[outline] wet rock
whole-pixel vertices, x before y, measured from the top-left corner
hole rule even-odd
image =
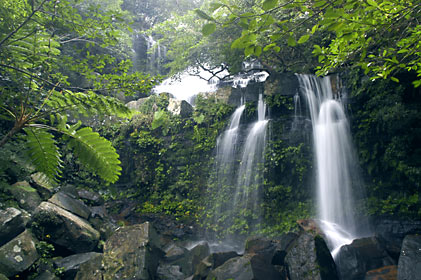
[[[50,179],[43,173],[39,172],[38,172],[31,175],[31,183],[38,192],[41,195],[42,199],[47,200],[53,195],[54,191],[54,186]]]
[[[289,280],[301,280],[334,279],[338,279],[336,271],[335,264],[326,244],[322,238],[318,236],[314,236],[306,232],[302,232],[291,246],[284,259],[288,269]]]
[[[385,248],[391,257],[396,261],[398,261],[403,240],[406,235],[413,234],[421,234],[421,221],[408,221],[402,220],[384,219],[378,218],[373,220],[373,225],[375,235]]]
[[[159,260],[163,255],[159,238],[157,234],[150,223],[141,224],[120,228],[107,240],[104,246],[104,257],[103,261],[105,270],[104,277],[105,280],[110,279],[156,279],[156,273]]]
[[[174,115],[178,115],[182,117],[182,118],[186,118],[190,116],[191,116],[192,112],[193,112],[193,108],[189,103],[184,100],[179,100],[171,98],[169,100],[169,104],[167,108],[167,110],[173,114]]]
[[[176,265],[163,264],[158,266],[157,273],[158,279],[163,280],[182,280],[186,278],[185,274],[181,272],[180,267]]]
[[[97,255],[91,258],[87,261],[81,264],[75,278],[73,279],[78,280],[103,280],[103,274],[104,272],[102,267],[102,263],[103,255],[101,254],[97,254]]]
[[[81,265],[101,255],[103,255],[102,254],[95,252],[87,252],[89,253],[84,253],[72,255],[59,260],[56,260],[54,263],[55,267],[63,269],[64,276],[61,278],[66,279],[73,280],[75,277]]]
[[[292,233],[287,233],[281,236],[280,240],[276,240],[274,244],[275,248],[272,259],[271,263],[274,265],[283,266],[285,265],[285,257],[289,249],[292,245],[299,235],[291,232]],[[280,270],[284,271],[284,268]]]
[[[5,275],[0,273],[0,280],[8,280],[8,279]]]
[[[398,266],[398,280],[415,280],[421,279],[421,235],[409,235],[404,238],[399,259]]]
[[[206,242],[202,242],[197,245],[190,250],[190,255],[189,257],[191,261],[189,262],[190,264],[190,271],[188,271],[188,275],[189,275],[195,272],[196,268],[202,260],[208,256],[209,256],[210,252],[210,248],[208,243]]]
[[[395,264],[394,260],[390,257],[386,251],[375,237],[368,237],[354,240],[351,244],[342,246],[335,259],[337,266],[341,279],[347,280],[348,279],[363,279],[367,271]]]
[[[80,198],[87,201],[88,204],[92,206],[98,206],[103,205],[105,201],[104,201],[103,197],[99,194],[94,192],[82,189],[77,191],[78,193],[79,198]]]
[[[44,271],[37,276],[34,280],[60,280],[60,278],[59,278],[53,273],[47,270],[48,271]]]
[[[189,252],[186,248],[183,248],[178,246],[174,244],[171,244],[171,245],[164,249],[165,254],[164,259],[164,261],[168,262],[172,262],[182,258],[186,256]]]
[[[396,265],[391,265],[393,266],[387,266],[373,270],[368,271],[365,276],[364,280],[396,280],[398,271]]]
[[[0,246],[1,246],[8,242],[19,234],[24,231],[25,226],[21,211],[15,208],[8,208],[4,210],[0,209]]]
[[[213,253],[207,257],[203,259],[200,262],[196,267],[195,272],[192,279],[197,280],[206,279],[206,278],[210,272],[212,270],[222,265],[229,260],[233,258],[239,257],[239,256],[236,252],[233,251],[229,252],[221,252]]]
[[[209,273],[206,279],[209,280],[223,280],[227,279],[240,280],[251,280],[255,279],[253,273],[251,262],[251,257],[249,254],[248,256],[238,257],[233,258],[229,260]]]
[[[36,240],[28,230],[27,230],[22,233],[4,245],[0,249],[0,271],[8,277],[15,275],[24,271],[32,265],[39,257],[35,246]]]
[[[62,246],[75,253],[82,253],[92,251],[97,245],[100,235],[87,221],[56,205],[49,202],[42,202],[35,211],[31,225],[35,234],[41,239],[44,239],[48,235],[49,240],[53,243]]]
[[[249,238],[246,240],[245,251],[246,254],[252,253],[256,253],[264,251],[269,250],[274,247],[273,246],[272,241],[268,239],[261,237],[251,237],[253,238]]]
[[[9,188],[11,194],[14,196],[20,207],[32,213],[35,209],[41,202],[42,201],[39,195],[36,190],[30,186],[28,182],[24,181],[20,182],[18,182],[13,185]]]
[[[85,219],[88,219],[91,213],[90,209],[80,200],[73,198],[67,194],[63,192],[59,192],[55,194],[54,194],[48,201],[64,209]]]

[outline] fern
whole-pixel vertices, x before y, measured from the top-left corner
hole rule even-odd
[[[94,115],[115,115],[124,118],[129,118],[132,114],[131,110],[128,108],[116,98],[100,95],[93,92],[74,92],[66,90],[62,92],[53,91],[52,94],[46,102],[47,105],[54,110],[62,111],[65,110],[71,111],[75,114],[80,114],[85,116]]]
[[[75,154],[81,162],[92,170],[103,179],[108,182],[113,183],[117,181],[121,173],[121,169],[119,157],[115,149],[108,140],[102,137],[97,133],[92,131],[91,127],[86,127],[75,131],[70,130],[63,133],[72,137],[69,143]]]
[[[34,166],[38,171],[42,172],[51,179],[55,181],[60,175],[61,161],[59,152],[53,135],[44,129],[36,128],[25,128],[24,130],[26,133],[26,145],[28,150],[28,154]]]

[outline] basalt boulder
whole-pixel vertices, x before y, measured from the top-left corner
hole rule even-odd
[[[404,238],[399,259],[398,266],[398,280],[412,280],[421,279],[421,235],[409,235]]]
[[[19,234],[24,231],[25,226],[21,211],[15,208],[10,207],[4,210],[0,209],[0,246],[1,246],[8,242]]]

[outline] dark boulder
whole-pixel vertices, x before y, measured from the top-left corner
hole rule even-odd
[[[160,238],[150,223],[144,223],[120,228],[107,240],[104,246],[104,255],[103,262],[105,271],[103,276],[105,280],[110,279],[136,279],[145,280],[156,279],[157,268],[159,260],[164,254],[161,248]]]
[[[23,182],[18,182],[13,185],[9,188],[10,193],[12,194],[18,203],[20,207],[32,213],[36,208],[42,201],[37,191],[29,185],[29,183],[25,181],[21,181]]]
[[[90,191],[82,189],[78,190],[77,191],[79,198],[80,198],[86,201],[88,205],[95,206],[99,206],[103,205],[105,201],[101,195],[95,192]]]
[[[24,231],[25,226],[21,211],[15,208],[8,208],[4,210],[0,209],[0,247],[11,240],[19,234]]]
[[[375,235],[385,248],[391,257],[398,261],[403,240],[406,235],[413,234],[421,234],[421,221],[411,221],[388,219],[378,218],[373,220],[373,227]]]
[[[364,279],[365,275],[367,271],[387,266],[396,264],[392,258],[388,254],[376,237],[368,237],[354,240],[351,244],[342,246],[335,259],[341,279],[347,280]]]
[[[31,180],[30,182],[33,187],[37,190],[40,195],[42,199],[47,200],[53,195],[54,191],[54,186],[50,179],[43,173],[39,172],[38,172],[31,175]]]
[[[59,192],[55,194],[48,200],[48,201],[74,214],[85,219],[88,219],[91,213],[90,209],[80,200],[74,198],[64,192]]]
[[[87,252],[89,253],[84,253],[72,255],[55,261],[54,264],[56,268],[59,268],[63,270],[63,275],[62,279],[67,280],[71,280],[75,279],[75,277],[81,265],[101,255],[100,253],[94,252]]]
[[[30,267],[39,257],[35,245],[37,241],[28,230],[27,230],[22,233],[1,247],[0,248],[0,272],[9,277],[13,276],[24,271]]]
[[[209,280],[223,280],[227,279],[240,280],[255,280],[251,264],[251,255],[241,257],[236,257],[229,260],[209,273],[206,279]]]
[[[47,270],[42,272],[33,280],[59,280],[61,279],[57,277],[54,273]]]
[[[53,243],[64,247],[72,252],[79,253],[89,252],[96,248],[100,235],[87,221],[56,205],[49,202],[42,202],[35,211],[31,224],[32,229],[39,239],[44,239],[48,236],[49,241]]]
[[[210,272],[212,270],[222,265],[226,262],[231,259],[239,256],[236,252],[232,251],[230,252],[219,252],[210,254],[209,256],[201,260],[199,264],[196,266],[194,274],[192,279],[197,280],[207,279],[206,278]]]
[[[160,264],[158,267],[157,271],[157,275],[158,279],[163,280],[182,280],[186,278],[185,274],[181,272],[181,271],[180,267],[176,265],[164,264]]]
[[[421,279],[421,235],[409,235],[404,238],[399,259],[398,266],[398,280],[417,280]]]
[[[102,263],[103,255],[101,254],[97,254],[97,255],[85,262],[81,264],[75,278],[73,279],[78,280],[103,280],[103,275],[104,271],[103,270]]]
[[[324,240],[319,236],[314,236],[306,232],[302,232],[290,247],[285,257],[285,261],[288,271],[289,280],[310,280],[327,279],[331,280],[338,279],[335,264]]]

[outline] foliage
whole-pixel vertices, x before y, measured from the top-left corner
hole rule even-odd
[[[231,47],[243,49],[246,57],[252,56],[259,57],[266,53],[271,53],[271,57],[276,57],[284,46],[297,47],[308,44],[311,37],[315,37],[313,54],[317,56],[321,64],[317,69],[318,74],[326,74],[345,66],[357,66],[362,68],[366,73],[370,73],[373,79],[381,78],[399,81],[395,74],[402,71],[416,72],[418,77],[413,82],[415,87],[421,86],[421,56],[419,39],[421,30],[419,25],[421,5],[418,1],[388,0],[371,0],[367,1],[349,0],[338,0],[334,1],[316,0],[309,2],[274,0],[259,1],[246,5],[242,5],[243,1],[213,1],[207,10],[196,11],[199,16],[212,24],[225,28],[237,25],[242,28],[242,34],[232,41]],[[210,30],[208,27],[203,34],[208,35]],[[282,58],[288,58],[284,54],[280,53]],[[214,26],[211,30],[218,30]]]
[[[102,7],[93,5],[93,1],[86,1],[80,6],[77,1],[28,1],[24,0],[14,1],[5,0],[0,8],[0,71],[1,110],[0,116],[5,122],[7,128],[0,142],[0,148],[4,150],[6,142],[20,134],[27,139],[28,151],[34,165],[52,179],[59,177],[61,160],[56,141],[58,135],[65,135],[77,155],[79,151],[80,161],[94,168],[100,177],[108,182],[116,182],[120,173],[118,155],[106,139],[101,137],[88,128],[80,128],[81,124],[73,121],[81,116],[95,118],[112,115],[123,117],[130,116],[129,110],[120,102],[109,96],[119,94],[146,94],[158,80],[140,73],[129,73],[131,64],[127,59],[125,33],[128,29],[123,20],[121,11],[115,1]],[[74,119],[68,122],[69,115]],[[23,128],[27,134],[21,134]]]

